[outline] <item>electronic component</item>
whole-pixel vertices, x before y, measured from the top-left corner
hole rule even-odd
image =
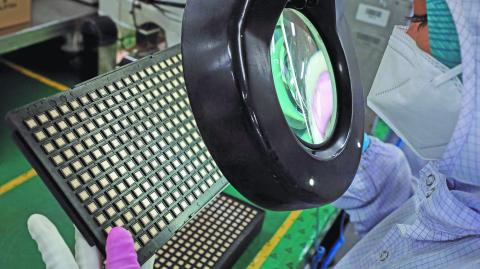
[[[14,130],[14,137],[17,143],[56,198],[90,244],[95,244],[103,251],[107,234],[113,226],[123,226],[133,234],[140,263],[145,262],[180,227],[194,214],[225,187],[227,183],[208,152],[197,129],[189,104],[182,74],[181,56],[179,46],[143,59],[82,84],[71,90],[34,103],[9,113],[8,120]]]
[[[256,234],[260,231],[264,216],[264,211],[244,202],[225,194],[221,194],[215,200],[210,203],[193,219],[189,222],[181,229],[164,245],[157,252],[157,258],[154,267],[162,269],[177,268],[191,269],[196,268],[208,269],[215,268],[230,268],[243,251],[253,239]]]

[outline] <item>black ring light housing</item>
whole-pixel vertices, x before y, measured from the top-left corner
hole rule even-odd
[[[363,141],[364,116],[363,93],[347,25],[337,8],[341,8],[335,0],[308,1],[266,0],[192,0],[187,3],[184,15],[182,34],[182,48],[184,73],[190,101],[200,132],[213,157],[225,176],[238,191],[255,203],[266,208],[276,210],[291,210],[315,207],[335,200],[343,194],[351,184],[359,163]],[[276,24],[284,8],[294,8],[308,18],[321,35],[329,54],[333,67],[337,91],[337,122],[332,135],[325,143],[311,147],[300,141],[291,131],[283,114],[275,91],[270,58],[270,45]]]

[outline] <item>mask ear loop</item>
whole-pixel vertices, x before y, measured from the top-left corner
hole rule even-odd
[[[437,87],[450,80],[456,77],[461,74],[462,74],[463,70],[462,68],[462,64],[460,64],[455,67],[440,75],[433,79],[432,82],[433,86]]]

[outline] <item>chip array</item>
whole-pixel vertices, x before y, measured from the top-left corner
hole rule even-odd
[[[8,119],[14,129],[14,136],[18,144],[44,181],[88,240],[103,249],[107,233],[115,226],[124,226],[133,234],[140,262],[144,262],[181,226],[204,205],[226,186],[226,181],[212,159],[200,135],[190,108],[182,73],[181,57],[178,46],[167,51],[159,53],[87,82],[70,91],[42,100],[9,113]]]
[[[225,194],[221,194],[201,211],[196,217],[189,222],[181,229],[164,245],[157,252],[157,257],[154,268],[167,269],[193,269],[230,268],[231,266],[257,233],[260,231],[264,215],[263,211],[259,209]]]

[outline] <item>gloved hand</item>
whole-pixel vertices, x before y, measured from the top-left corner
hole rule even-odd
[[[365,133],[364,135],[364,139],[362,147],[362,153],[363,155],[368,148],[370,144],[370,140],[369,136]]]
[[[96,247],[91,247],[75,227],[75,257],[73,256],[65,242],[54,225],[43,215],[35,214],[29,217],[27,224],[30,235],[36,241],[37,245],[47,269],[98,269],[102,268],[102,263],[101,256]],[[106,245],[106,253],[107,257],[106,264],[106,269],[152,269],[154,264],[155,257],[153,257],[141,267],[138,263],[134,245],[133,239],[128,231],[122,228],[115,228],[108,234]]]

